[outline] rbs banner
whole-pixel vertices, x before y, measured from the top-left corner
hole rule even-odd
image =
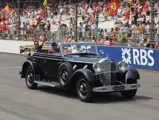
[[[105,58],[107,56],[111,58],[117,62],[121,61],[125,61],[128,64],[138,68],[154,69],[158,69],[159,71],[159,50],[156,50],[148,48],[136,48],[124,47],[126,46],[122,47],[113,47],[101,46],[97,46],[98,50],[99,53],[101,49],[103,52],[104,50],[104,54]]]

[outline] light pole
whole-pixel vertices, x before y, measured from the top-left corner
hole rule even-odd
[[[20,40],[20,23],[21,25],[20,20],[20,1],[19,0],[17,1],[18,3],[18,40]]]
[[[20,7],[20,2],[21,4],[24,3],[29,3],[27,2],[32,3],[39,3],[40,1],[39,0],[31,1],[33,0],[29,1],[24,1],[20,0],[22,1],[18,0],[17,0],[16,4],[17,2],[18,12],[17,10],[18,14],[18,40],[20,40],[21,30],[20,32],[21,21],[20,16],[20,12],[21,8]]]
[[[77,3],[75,4],[76,10],[76,15],[75,20],[76,18],[75,22],[76,20],[75,27],[75,40],[77,43],[78,37],[78,4]]]
[[[99,15],[98,4],[98,0],[97,1],[97,7],[96,11],[97,9],[96,14],[96,20],[97,30],[95,34],[96,34],[96,40],[98,36],[98,32],[99,20]]]
[[[155,0],[150,0],[151,12],[151,29],[150,34],[151,32],[151,41],[154,41],[155,39],[155,25],[154,27],[155,24],[155,20],[154,19],[155,15],[154,17],[155,9],[154,8],[155,4]]]

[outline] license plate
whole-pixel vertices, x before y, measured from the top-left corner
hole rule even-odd
[[[124,90],[126,88],[123,86],[114,86],[113,89],[116,90]]]

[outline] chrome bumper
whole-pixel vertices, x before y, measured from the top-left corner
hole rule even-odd
[[[140,84],[123,84],[125,85],[120,85],[108,86],[96,87],[92,89],[94,92],[115,92],[119,91],[132,90],[136,89],[140,87]]]

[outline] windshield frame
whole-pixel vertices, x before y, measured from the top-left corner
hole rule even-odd
[[[75,42],[73,43],[60,43],[60,47],[61,55],[64,56],[68,55],[72,55],[75,53],[65,54],[63,52],[63,46],[68,45],[79,45],[90,46],[88,45],[93,46],[95,47],[95,52],[93,54],[99,55],[98,54],[97,46],[95,42]],[[81,54],[79,53],[78,53],[76,54]],[[91,52],[91,54],[92,54],[92,53]]]

